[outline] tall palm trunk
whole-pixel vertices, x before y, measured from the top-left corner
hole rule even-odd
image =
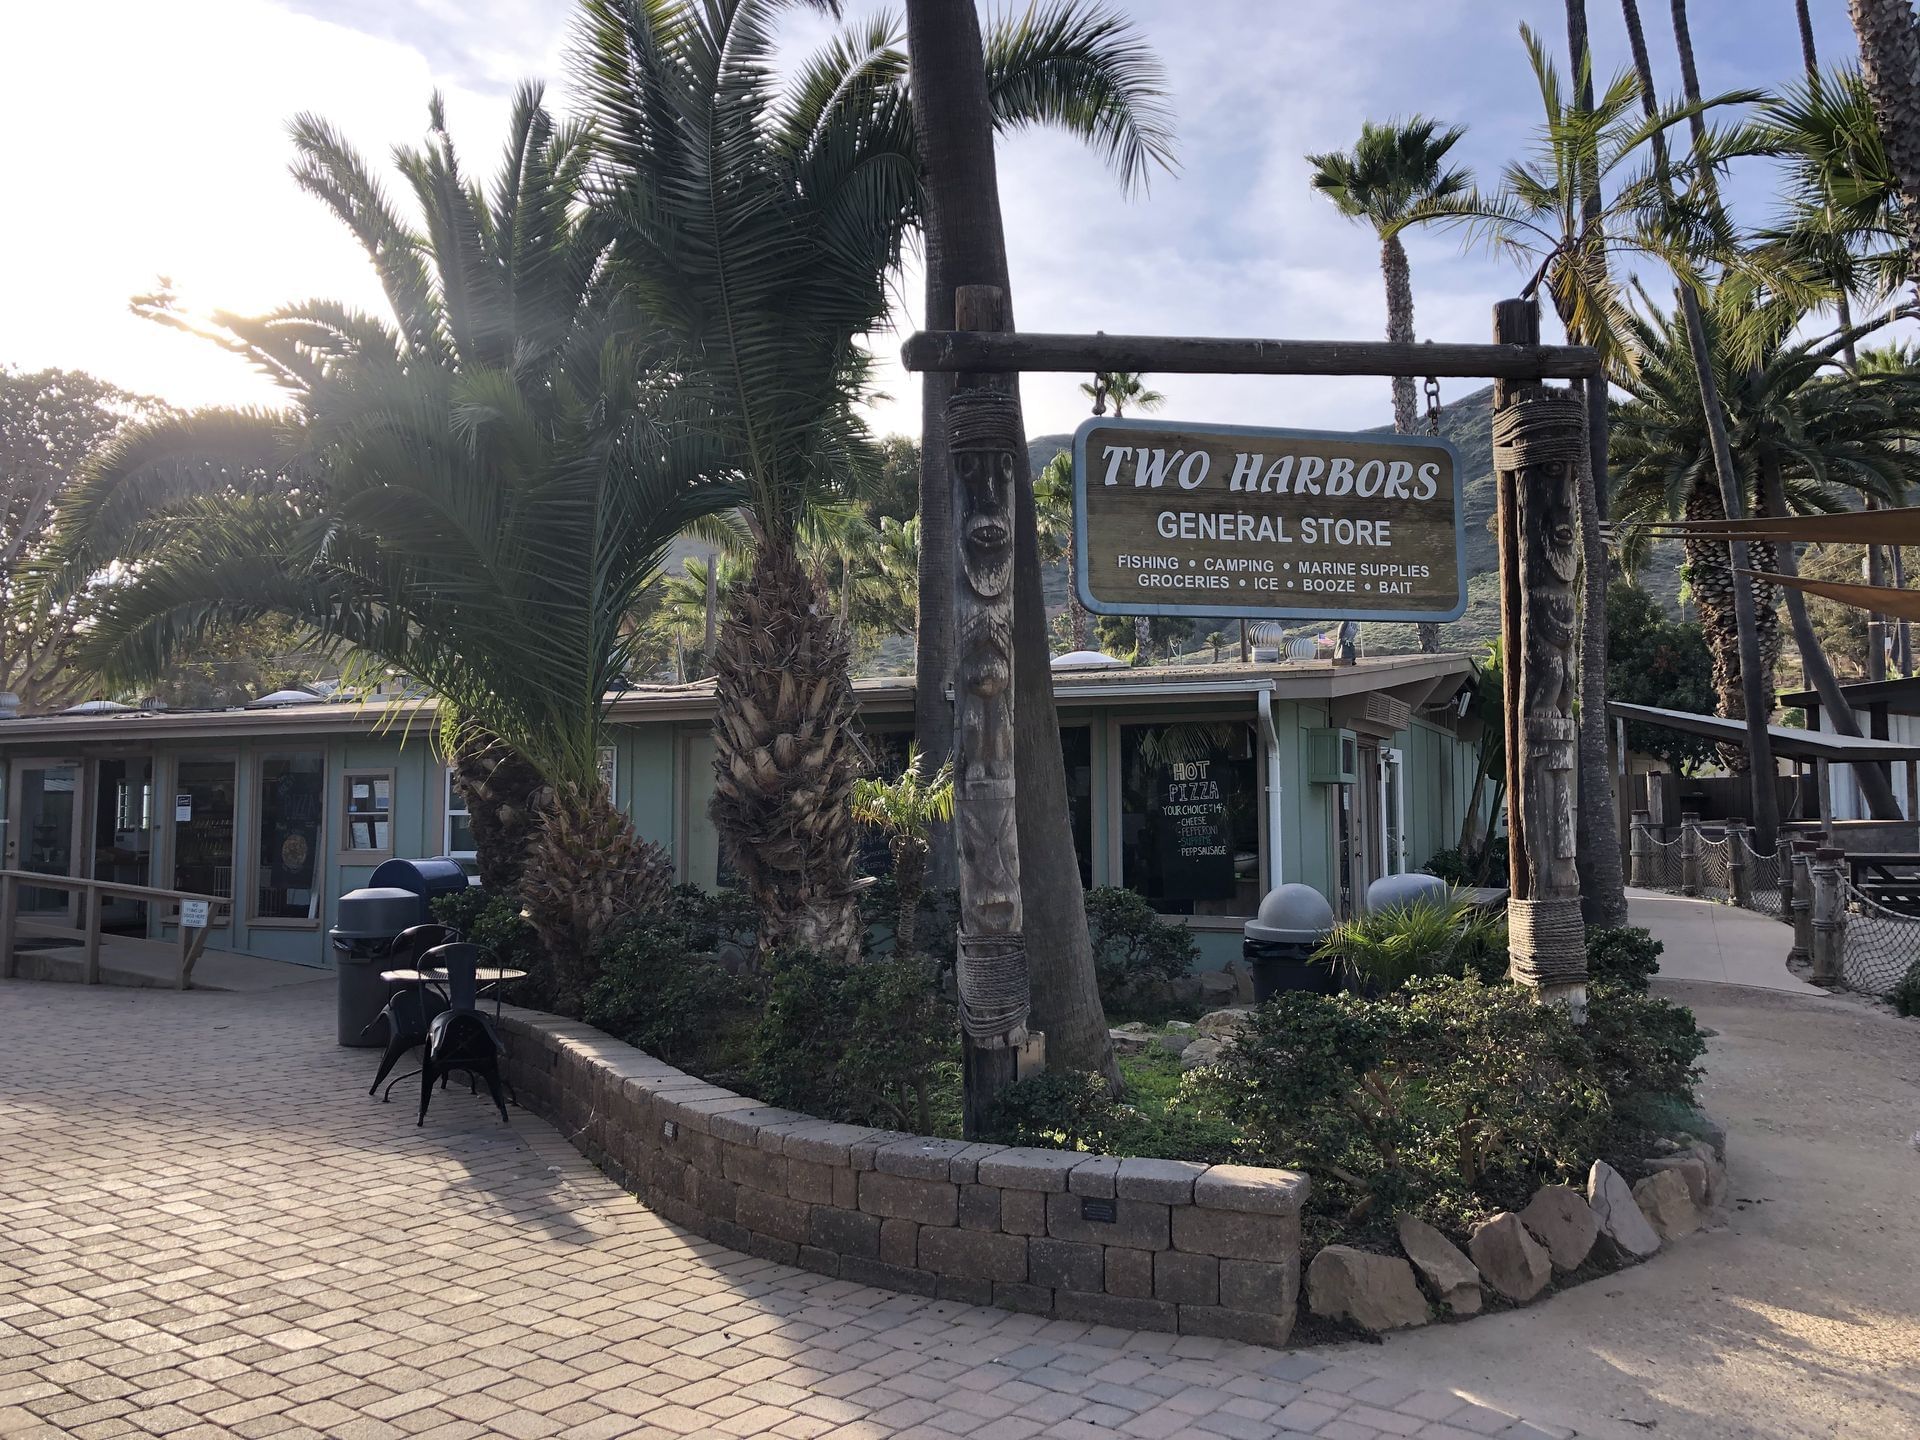
[[[1901,191],[1901,210],[1909,217],[1920,216],[1920,33],[1916,32],[1914,11],[1910,0],[1848,0],[1848,7],[1859,42],[1863,77],[1878,121],[1886,153]],[[1920,292],[1920,223],[1909,223],[1910,273]]]
[[[1014,586],[1015,740],[1021,885],[1032,992],[1032,1025],[1046,1034],[1049,1064],[1103,1074],[1117,1087],[1118,1073],[1097,986],[1072,830],[1050,664],[1031,473],[1024,445],[1016,450]],[[952,291],[962,284],[995,285],[1011,295],[997,183],[979,18],[974,6],[943,0],[910,0],[907,8],[912,104],[922,153],[927,201],[926,239],[930,276],[938,255],[942,293],[928,308],[930,325],[952,317]],[[937,387],[926,377],[924,454],[945,450],[944,394],[933,409]],[[941,551],[951,578],[951,528],[944,539],[922,532],[923,554]],[[952,671],[950,630],[945,668],[921,678],[920,689],[941,688]],[[938,763],[942,753],[928,746],[929,763]]]
[[[862,929],[857,904],[857,833],[849,808],[858,768],[848,635],[801,562],[789,537],[762,538],[748,576],[730,596],[713,666],[717,679],[714,821],[733,867],[760,914],[759,951],[800,949],[835,958],[856,958]]]
[[[527,846],[537,826],[540,809],[552,795],[543,776],[518,751],[479,725],[462,721],[455,732],[448,761],[454,787],[467,805],[479,877],[484,888],[501,893],[513,892],[519,886],[526,862]]]
[[[1610,927],[1626,924],[1625,873],[1616,816],[1606,710],[1608,637],[1607,592],[1613,569],[1600,530],[1607,513],[1608,441],[1607,387],[1603,379],[1589,379],[1584,385],[1587,414],[1587,456],[1578,478],[1583,585],[1579,672],[1577,857],[1583,916],[1589,926]],[[1593,91],[1584,0],[1566,0],[1570,61],[1577,85],[1575,104],[1583,111],[1592,111]],[[1604,253],[1597,242],[1602,205],[1598,175],[1582,175],[1582,247],[1594,249],[1604,266]],[[1561,317],[1571,341],[1591,340]]]
[[[630,816],[616,804],[603,784],[591,787],[561,786],[554,793],[529,844],[521,891],[528,919],[540,937],[553,973],[553,1006],[559,1014],[578,1018],[598,973],[602,942],[621,926],[663,911],[671,894],[673,867],[662,848],[638,836]]]
[[[1411,343],[1415,340],[1414,309],[1408,258],[1398,234],[1384,238],[1381,245],[1381,264],[1386,293],[1387,313],[1386,337],[1390,342]],[[1410,376],[1395,376],[1392,380],[1393,407],[1396,431],[1403,434],[1414,434],[1419,424],[1415,380]]]
[[[1713,663],[1713,681],[1722,715],[1736,719],[1745,718],[1748,693],[1745,686],[1737,594],[1744,589],[1753,603],[1760,636],[1761,661],[1770,677],[1782,647],[1773,587],[1750,581],[1737,582],[1727,562],[1727,545],[1710,540],[1689,539],[1682,543],[1702,628]],[[1716,521],[1726,518],[1718,491],[1711,480],[1702,480],[1690,494],[1684,514],[1689,521]],[[1750,757],[1743,747],[1729,744],[1719,748],[1729,770],[1742,774],[1750,772]],[[1769,571],[1776,562],[1770,542],[1750,542],[1752,565]]]
[[[1754,775],[1751,803],[1756,845],[1763,851],[1773,846],[1778,826],[1778,802],[1775,783],[1776,769],[1768,727],[1773,702],[1772,667],[1763,665],[1758,616],[1750,587],[1733,586],[1733,601],[1741,666],[1742,708],[1746,729],[1747,753]],[[1695,369],[1723,512],[1729,519],[1743,516],[1740,482],[1727,434],[1726,415],[1713,368],[1712,351],[1698,297],[1692,286],[1682,279],[1677,287]],[[1636,0],[1621,0],[1644,111],[1650,120],[1658,115],[1652,71]],[[1671,186],[1664,135],[1657,133],[1652,138],[1655,166],[1661,191],[1671,199]],[[1747,542],[1737,540],[1728,547],[1734,568],[1753,569]]]

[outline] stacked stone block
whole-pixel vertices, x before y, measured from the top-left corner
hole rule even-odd
[[[910,1293],[1091,1322],[1280,1345],[1290,1334],[1300,1283],[1300,1215],[1309,1181],[1294,1172],[967,1143],[823,1121],[713,1087],[586,1025],[530,1011],[507,1010],[502,1018],[508,1073],[522,1104],[549,1118],[594,1162],[671,1221],[733,1249],[840,1278]]]

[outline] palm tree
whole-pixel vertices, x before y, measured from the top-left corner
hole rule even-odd
[[[984,124],[997,134],[1048,123],[1079,137],[1116,171],[1125,189],[1144,189],[1154,167],[1172,168],[1171,118],[1163,102],[1164,71],[1132,23],[1102,0],[1039,0],[992,19],[962,55],[915,56],[916,67],[982,64],[986,81]],[[954,568],[950,465],[943,445],[924,445],[918,486],[922,534],[915,672],[926,681],[916,687],[915,731],[929,754],[941,758],[953,750],[953,713],[944,688],[955,667],[952,603]],[[950,230],[929,213],[924,228],[923,323],[927,329],[952,328],[956,279],[946,250]],[[1048,1030],[1051,1044],[1068,1046],[1065,1016],[1049,1014],[1054,994],[1085,994],[1089,981],[1042,982],[1036,996],[1036,1023]],[[922,375],[922,435],[942,436],[951,376]],[[938,883],[952,884],[953,854],[949,830],[937,827],[931,869]],[[1045,630],[1015,641],[1030,647],[1029,667],[1048,658]],[[1050,845],[1070,847],[1063,801],[1051,826]],[[1077,964],[1078,942],[1037,961],[1039,965]],[[1036,894],[1028,897],[1028,917],[1070,902]],[[1057,745],[1057,736],[1036,718],[1025,730],[1033,742]],[[1063,909],[1046,926],[1071,928],[1076,922]],[[986,216],[955,216],[952,224],[986,224]],[[1090,1022],[1072,1021],[1074,1032],[1094,1035]],[[917,19],[909,6],[910,34]]]
[[[1863,77],[1878,121],[1890,168],[1899,185],[1902,212],[1908,215],[1920,214],[1920,37],[1911,0],[1848,0],[1848,7],[1860,45]],[[1909,273],[1920,279],[1920,225],[1908,227]]]
[[[1070,448],[1057,453],[1035,478],[1033,488],[1042,561],[1047,564],[1063,563],[1068,573],[1067,599],[1070,649],[1085,649],[1087,642],[1087,613],[1080,603],[1073,577],[1076,550],[1074,528],[1073,454]],[[1136,644],[1143,637],[1136,631]]]
[[[953,765],[949,760],[930,779],[922,775],[923,757],[917,745],[911,745],[901,777],[891,782],[864,776],[856,784],[853,796],[853,818],[888,835],[897,902],[894,943],[900,953],[913,951],[919,906],[924,887],[931,826],[952,820],[954,805]]]
[[[602,224],[579,203],[589,144],[583,127],[554,124],[531,85],[516,97],[505,166],[488,193],[463,176],[436,96],[428,146],[395,154],[423,217],[419,229],[404,223],[354,149],[320,118],[294,121],[295,178],[343,219],[375,264],[397,324],[316,300],[254,318],[221,313],[198,325],[157,299],[151,313],[214,338],[272,375],[288,398],[283,412],[197,412],[136,427],[105,451],[62,510],[50,585],[77,586],[119,560],[129,576],[105,592],[82,659],[104,676],[149,677],[216,626],[276,615],[415,677],[439,695],[459,740],[458,782],[513,813],[504,827],[531,834],[520,888],[554,965],[559,1006],[577,1012],[599,937],[626,916],[664,899],[671,873],[663,852],[639,839],[598,778],[606,706],[636,642],[627,618],[677,531],[738,499],[732,488],[691,478],[715,472],[698,439],[663,423],[672,387],[601,278],[607,245]]]
[[[776,74],[772,26],[781,0],[665,0],[645,6],[586,0],[579,37],[578,82],[597,129],[599,213],[613,234],[612,273],[672,359],[679,417],[738,477],[754,548],[749,570],[729,600],[717,644],[714,819],[728,858],[759,910],[759,946],[852,957],[860,944],[855,828],[849,806],[859,762],[848,628],[821,591],[800,550],[806,517],[851,494],[879,462],[855,408],[865,394],[870,358],[857,342],[888,315],[888,288],[917,200],[916,160],[899,56],[884,18],[839,36],[782,86]]]
[[[1907,447],[1919,430],[1920,377],[1901,373],[1828,373],[1846,342],[1888,323],[1890,316],[1832,337],[1793,341],[1794,312],[1762,307],[1738,286],[1721,285],[1706,310],[1727,418],[1728,442],[1754,513],[1805,513],[1842,508],[1848,492],[1882,500],[1899,494],[1920,474],[1920,456]],[[1656,312],[1651,320],[1635,320],[1632,341],[1641,364],[1613,378],[1632,397],[1614,412],[1616,514],[1623,523],[1720,517],[1709,439],[1683,317]],[[1740,637],[1730,601],[1737,582],[1727,569],[1724,543],[1685,541],[1689,577],[1714,663],[1715,684],[1723,709],[1742,703]],[[1814,632],[1801,593],[1789,589],[1786,598],[1803,667],[1841,726],[1853,719]],[[1868,803],[1878,818],[1897,818],[1899,808],[1882,771],[1856,766]],[[1770,592],[1759,613],[1769,688],[1781,641]],[[1754,564],[1790,575],[1798,572],[1790,544],[1774,558],[1769,547],[1754,543]],[[1761,344],[1755,361],[1737,358],[1727,337],[1739,329]],[[1630,561],[1644,553],[1645,534],[1630,532],[1624,556]],[[1755,307],[1766,317],[1764,333],[1752,321]]]
[[[1365,122],[1353,151],[1308,155],[1311,186],[1331,200],[1344,216],[1370,224],[1379,237],[1387,303],[1387,339],[1408,344],[1416,339],[1409,263],[1400,236],[1403,220],[1417,204],[1467,192],[1471,182],[1467,170],[1445,167],[1446,156],[1465,134],[1464,126],[1442,129],[1437,121],[1416,115],[1405,121]],[[1401,433],[1414,433],[1418,426],[1415,382],[1411,376],[1398,376],[1392,381],[1395,427]]]
[[[1081,392],[1094,402],[1094,414],[1103,414],[1105,405],[1111,402],[1115,418],[1123,418],[1127,407],[1150,411],[1159,409],[1165,402],[1165,395],[1146,387],[1141,372],[1110,371],[1097,373],[1091,382],[1083,382],[1080,386]]]

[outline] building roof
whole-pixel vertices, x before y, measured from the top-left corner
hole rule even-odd
[[[1768,725],[1768,731],[1776,755],[1797,759],[1847,763],[1920,760],[1920,746],[1876,739],[1847,737],[1831,733]],[[1747,736],[1745,721],[1609,700],[1608,715],[1677,730],[1734,745],[1743,745]]]
[[[1891,679],[1878,682],[1855,682],[1841,685],[1840,689],[1849,706],[1857,710],[1863,710],[1875,705],[1886,705],[1893,714],[1920,714],[1920,677]],[[1815,689],[1778,694],[1777,701],[1782,706],[1810,709],[1822,706],[1823,702]]]
[[[1330,701],[1343,696],[1387,690],[1415,709],[1450,697],[1471,672],[1471,662],[1461,653],[1371,657],[1350,665],[1310,662],[1072,669],[1053,672],[1053,693],[1060,704],[1204,703],[1209,699],[1266,692],[1280,700]],[[368,733],[390,728],[405,733],[433,723],[437,705],[431,700],[366,701],[347,699],[261,708],[242,707],[213,711],[127,711],[109,714],[56,714],[0,719],[0,744],[18,740],[139,742],[151,739],[295,733]],[[707,680],[684,685],[639,685],[623,690],[610,701],[609,717],[616,723],[711,719],[715,708],[715,682]],[[876,716],[911,714],[916,687],[913,676],[855,678],[853,689],[862,712]]]

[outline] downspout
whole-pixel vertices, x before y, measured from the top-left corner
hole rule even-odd
[[[1284,882],[1284,818],[1281,806],[1282,778],[1281,752],[1272,710],[1273,687],[1269,684],[1256,692],[1259,726],[1266,750],[1268,803],[1267,808],[1270,891]]]

